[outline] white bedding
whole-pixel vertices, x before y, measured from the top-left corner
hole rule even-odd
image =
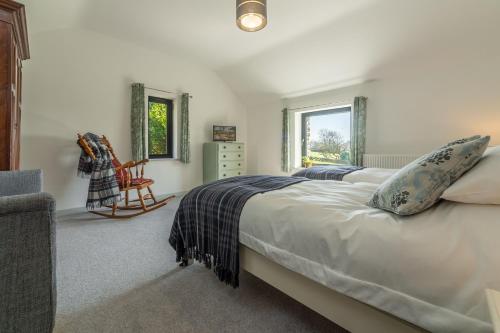
[[[376,184],[327,181],[307,181],[284,189],[254,196],[245,204],[240,221],[240,242],[276,262],[335,290],[395,315],[433,332],[492,332],[484,292],[485,287],[500,290],[500,206],[484,206],[454,203],[445,201],[421,214],[409,217],[400,217],[365,205],[376,188]]]
[[[343,181],[351,183],[364,182],[378,184],[382,183],[400,169],[369,168],[365,168],[348,174],[343,177]]]

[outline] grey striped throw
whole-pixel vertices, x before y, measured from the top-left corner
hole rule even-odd
[[[292,175],[295,177],[305,177],[310,179],[319,180],[334,180],[341,181],[345,175],[365,168],[357,166],[314,166],[312,167],[303,169]]]
[[[209,268],[213,267],[214,271],[220,280],[235,287],[239,285],[239,222],[241,213],[246,202],[253,196],[257,194],[280,189],[307,180],[307,178],[270,176],[240,176],[221,180],[197,187],[184,196],[177,211],[170,235],[169,242],[176,251],[178,261],[190,259],[195,259],[203,263]]]

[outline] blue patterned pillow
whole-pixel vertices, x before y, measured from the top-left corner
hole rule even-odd
[[[454,145],[459,144],[465,143],[476,140],[482,137],[479,135],[475,135],[467,138],[464,138],[456,140],[453,141],[440,148],[447,148]]]
[[[446,189],[462,175],[476,164],[481,158],[488,145],[490,136],[468,138],[454,141],[424,156],[409,164],[396,173],[379,186],[368,204],[369,206],[390,211],[400,215],[410,215],[419,213],[435,204]]]

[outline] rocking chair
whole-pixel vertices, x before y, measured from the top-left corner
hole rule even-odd
[[[176,196],[172,195],[161,200],[157,200],[150,187],[155,183],[152,179],[144,178],[144,165],[150,160],[146,159],[139,161],[132,161],[122,164],[118,159],[108,139],[103,135],[101,139],[101,143],[107,146],[112,158],[112,162],[115,169],[116,176],[120,191],[125,193],[125,205],[114,204],[106,207],[112,210],[110,212],[100,211],[89,211],[92,213],[110,218],[128,218],[144,214],[159,208],[165,205]],[[95,161],[96,157],[86,139],[82,135],[78,134],[78,143],[83,150]],[[129,195],[129,191],[136,191],[139,199],[130,200]],[[117,214],[118,210],[129,211],[135,211],[130,213]],[[148,193],[143,195],[141,191],[146,188]],[[135,177],[133,176],[132,169],[135,168]]]

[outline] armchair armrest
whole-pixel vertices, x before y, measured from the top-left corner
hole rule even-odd
[[[130,168],[134,166],[135,166],[136,161],[135,163],[135,161],[129,161],[125,163],[118,166],[116,166],[115,170],[120,170]]]
[[[135,165],[139,165],[148,163],[149,161],[149,159],[144,159],[140,161],[137,161]]]
[[[16,195],[41,192],[42,188],[42,170],[25,170],[23,171],[0,171],[0,197],[5,196]]]
[[[140,161],[129,161],[116,167],[115,170],[120,173],[120,184],[123,189],[130,186],[133,177],[132,168],[136,167],[135,168],[135,176],[143,178],[144,176],[144,165],[150,160],[144,159]],[[141,166],[140,175],[139,170],[138,166]]]
[[[51,195],[46,193],[33,193],[28,194],[0,197],[0,295],[0,332],[52,332],[55,319],[56,304],[55,247],[55,201]]]
[[[23,213],[41,211],[45,210],[52,213],[55,211],[55,201],[53,197],[48,193],[40,192],[41,193],[36,193],[17,195],[8,196],[0,197],[0,218],[1,218],[5,215],[16,213]],[[0,219],[0,223],[3,221]]]
[[[132,168],[140,165],[144,165],[150,161],[147,159],[142,159],[144,160],[136,161],[129,161],[117,167],[116,166],[116,170],[118,170],[128,168]]]

